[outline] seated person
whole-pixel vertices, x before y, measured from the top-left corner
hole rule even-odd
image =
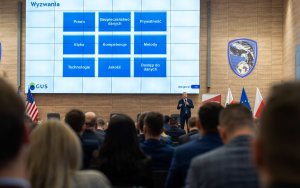
[[[188,168],[189,168],[191,160],[195,157],[210,151],[223,145],[221,138],[218,132],[219,118],[220,111],[224,108],[220,104],[213,102],[209,102],[211,103],[206,103],[199,109],[198,114],[198,122],[197,124],[199,129],[204,136],[200,139],[193,140],[187,143],[180,146],[175,149],[166,184],[166,187],[169,188],[184,187],[186,178]]]
[[[169,169],[173,154],[174,150],[173,147],[172,147],[161,140],[161,134],[163,130],[163,118],[162,114],[154,112],[148,112],[144,120],[145,124],[144,125],[144,129],[145,141],[140,144],[141,149],[145,152],[144,153],[150,156],[152,160],[152,169],[155,170],[167,170]]]
[[[192,136],[195,135],[199,134],[199,131],[197,125],[197,118],[195,117],[191,117],[188,122],[188,127],[189,133],[185,135],[180,136],[179,139],[180,144],[182,144],[186,143],[190,141]]]
[[[96,122],[97,130],[96,128],[97,132],[98,132],[103,135],[105,135],[105,133],[107,129],[107,125],[103,119],[98,117],[96,120]]]
[[[98,142],[99,146],[103,143],[104,139],[104,135],[96,131],[97,122],[96,115],[94,112],[89,112],[85,113],[85,129],[82,134],[81,137],[83,140],[96,140]]]
[[[85,125],[86,119],[85,115],[81,110],[73,109],[66,114],[65,118],[65,122],[71,127],[78,137],[80,139],[82,147],[83,153],[83,169],[87,169],[90,165],[94,151],[96,151],[99,149],[100,145],[100,143],[98,139],[97,140],[93,139],[87,139],[88,136],[89,138],[89,133],[85,132],[85,139],[82,138],[83,132],[83,126]]]
[[[163,127],[165,131],[169,130],[170,128],[170,123],[169,125],[170,117],[171,116],[165,115],[164,116],[164,126]]]
[[[170,136],[172,141],[174,142],[178,142],[179,137],[185,134],[186,133],[185,130],[182,129],[178,127],[178,121],[176,116],[171,116],[170,119],[169,124],[170,122],[170,129],[165,132],[166,134]]]
[[[30,139],[30,147],[27,167],[28,169],[27,174],[31,184],[31,188],[81,188],[98,187],[109,188],[110,184],[106,177],[103,174],[96,171],[80,171],[81,159],[82,156],[80,142],[77,135],[66,125],[57,120],[51,120],[33,130]],[[5,188],[11,187],[9,186]]]
[[[144,119],[147,113],[147,112],[140,114],[140,116],[138,118],[137,127],[139,131],[138,137],[139,141],[139,142],[143,142],[145,139],[144,132],[143,134],[144,123]]]
[[[111,117],[104,142],[99,151],[99,155],[97,161],[93,164],[93,168],[98,170],[104,173],[108,177],[111,182],[113,186],[118,187],[140,186],[147,187],[151,187],[152,183],[151,166],[150,167],[151,161],[141,150],[138,143],[138,140],[134,121],[126,115],[122,114],[116,114]]]

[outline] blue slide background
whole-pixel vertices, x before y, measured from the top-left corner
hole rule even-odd
[[[175,94],[185,92],[196,94],[200,92],[200,0],[194,0],[74,0],[26,0],[26,42],[25,93],[30,85],[47,85],[47,87],[35,87],[32,93],[144,93]]]

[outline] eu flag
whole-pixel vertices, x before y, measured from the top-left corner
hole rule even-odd
[[[246,93],[245,88],[243,88],[240,100],[240,103],[243,104],[251,111],[251,107]]]

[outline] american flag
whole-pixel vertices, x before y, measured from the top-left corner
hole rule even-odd
[[[35,101],[31,92],[29,88],[28,90],[26,102],[26,112],[32,119],[34,121],[36,120],[38,115],[38,111],[37,106],[36,107]]]

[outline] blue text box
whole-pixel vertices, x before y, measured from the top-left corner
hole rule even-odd
[[[89,31],[95,31],[95,13],[90,12],[87,12],[83,13],[64,13],[63,27],[63,31],[66,32],[70,32]]]
[[[135,35],[135,40],[134,53],[137,54],[166,54],[167,52],[166,41],[167,43],[166,35]]]
[[[135,17],[134,25],[135,29],[135,31],[167,31],[167,21],[166,23],[167,17],[167,13],[165,12],[136,12],[134,17]]]
[[[99,58],[98,71],[98,76],[101,77],[130,77],[130,58]]]
[[[134,77],[166,77],[166,58],[135,58],[134,63]]]
[[[79,35],[80,36],[64,36],[63,39],[63,54],[95,54],[95,36]]]
[[[93,58],[64,58],[63,61],[63,77],[94,77],[95,75],[95,59]]]
[[[131,31],[131,14],[130,12],[112,13],[108,13],[100,12],[99,15],[99,31]]]
[[[130,48],[131,44],[130,37],[129,35],[123,36],[115,36],[109,35],[111,36],[105,35],[107,36],[99,36],[99,54],[130,54]]]

